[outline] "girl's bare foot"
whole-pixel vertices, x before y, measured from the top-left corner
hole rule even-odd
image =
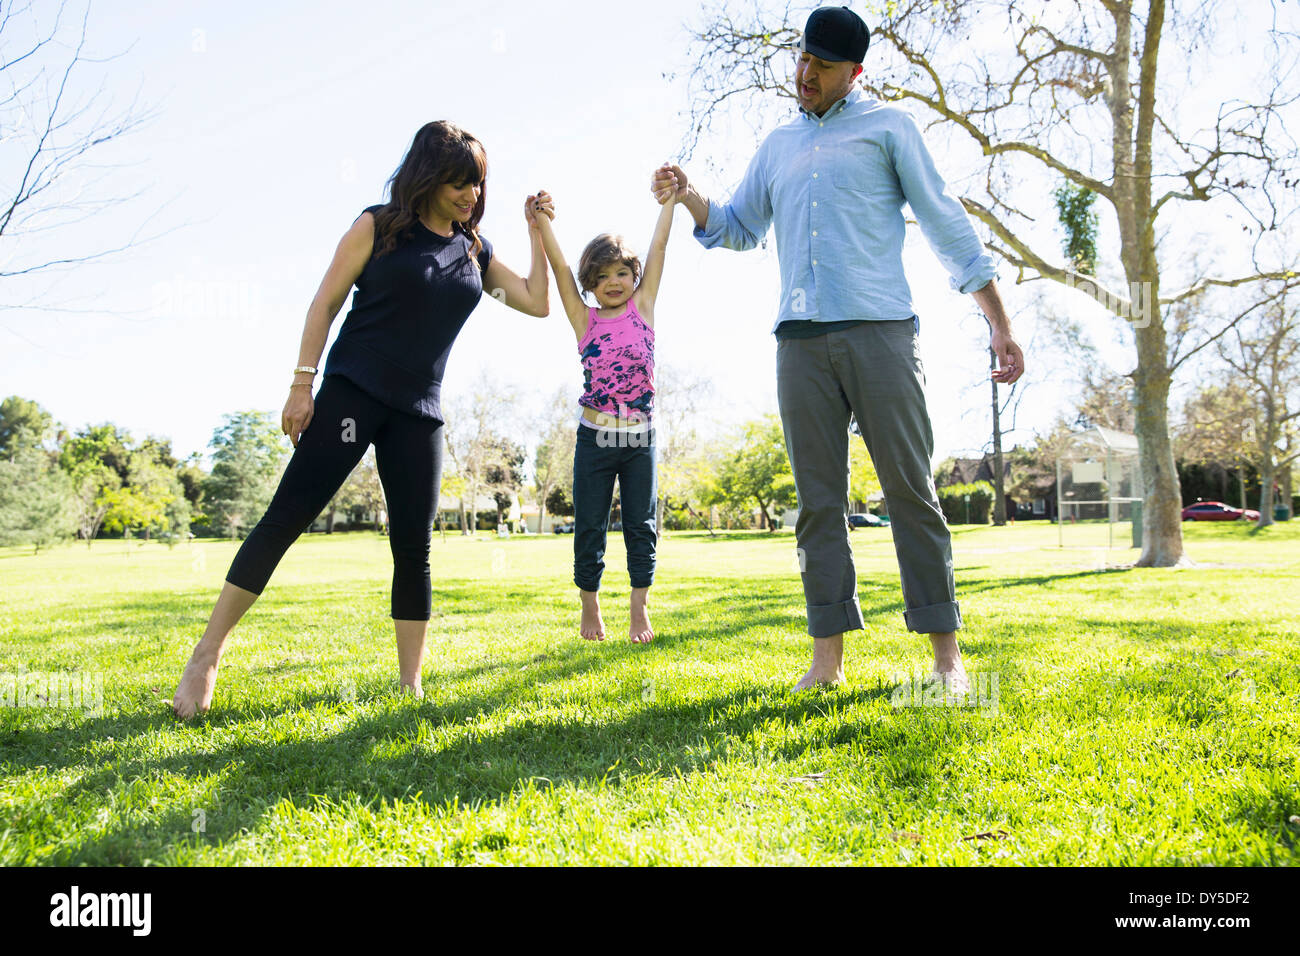
[[[647,588],[633,588],[631,592],[630,607],[630,620],[629,637],[632,644],[647,644],[651,642],[654,636],[648,615],[647,604]]]
[[[208,651],[201,642],[196,647],[184,671],[173,699],[173,709],[176,716],[182,719],[189,719],[199,713],[207,712],[213,696],[220,655]]]
[[[605,637],[605,632],[599,604],[598,593],[580,590],[582,605],[582,619],[580,627],[581,637],[586,640],[604,641]]]

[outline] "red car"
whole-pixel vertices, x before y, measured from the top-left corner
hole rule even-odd
[[[1251,509],[1242,509],[1230,506],[1221,502],[1213,501],[1208,502],[1202,501],[1184,508],[1181,515],[1183,521],[1213,521],[1236,520],[1259,521],[1260,515],[1258,511]]]

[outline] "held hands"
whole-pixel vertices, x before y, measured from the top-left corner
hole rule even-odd
[[[539,228],[538,216],[544,214],[548,220],[553,220],[555,216],[553,198],[544,190],[539,190],[538,194],[527,196],[525,202],[525,214],[530,230],[535,230]]]
[[[997,357],[998,369],[991,372],[991,377],[994,382],[1011,385],[1023,375],[1025,368],[1025,361],[1021,348],[1008,333],[994,331],[991,337],[991,346]]]
[[[658,203],[662,205],[670,201],[679,200],[686,198],[689,183],[687,176],[680,166],[665,163],[653,173],[651,185],[651,192]]]
[[[294,447],[297,447],[302,433],[308,426],[314,415],[314,402],[310,387],[291,387],[289,396],[283,409],[281,423],[283,433],[288,435]]]

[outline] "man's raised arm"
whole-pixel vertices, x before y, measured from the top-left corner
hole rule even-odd
[[[661,204],[673,195],[690,211],[695,223],[695,236],[707,249],[717,246],[742,251],[756,247],[771,225],[773,212],[765,179],[762,173],[761,151],[751,162],[740,185],[727,203],[712,203],[690,184],[687,176],[680,166],[666,164],[655,171],[651,185],[652,193]]]

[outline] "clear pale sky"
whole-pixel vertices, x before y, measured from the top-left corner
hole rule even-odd
[[[2,304],[34,301],[45,309],[0,310],[0,392],[35,399],[69,427],[110,420],[137,435],[170,436],[179,455],[204,450],[223,413],[251,408],[278,412],[285,397],[306,310],[338,240],[362,208],[376,202],[419,125],[450,118],[480,137],[489,153],[488,210],[481,227],[503,261],[521,274],[529,267],[523,196],[544,187],[557,199],[557,231],[570,259],[599,231],[621,232],[643,250],[658,211],[647,189],[651,170],[681,148],[687,89],[662,74],[686,68],[687,24],[701,16],[696,0],[637,4],[488,2],[460,4],[376,0],[366,3],[190,3],[97,5],[90,11],[91,52],[123,56],[86,75],[107,78],[103,95],[121,108],[135,96],[157,108],[157,118],[98,157],[124,166],[112,173],[119,193],[145,188],[144,195],[72,230],[85,247],[116,245],[136,231],[167,234],[102,264],[69,268],[41,284],[11,283]],[[657,362],[711,377],[717,392],[708,419],[728,423],[776,410],[773,323],[779,285],[775,246],[746,253],[703,250],[690,235],[689,214],[679,209],[658,306]],[[921,329],[937,457],[979,449],[988,438],[987,336],[972,299],[948,290],[947,275],[913,226],[905,255]],[[467,392],[483,370],[520,386],[530,412],[563,385],[577,392],[581,377],[574,341],[553,291],[550,318],[524,317],[485,297],[452,351],[443,395]],[[724,197],[739,179],[756,145],[755,133],[739,117],[706,145],[717,174],[698,159],[687,167],[704,193]],[[1068,386],[1029,354],[1031,395],[1021,407],[1017,441],[1049,422],[1068,396]],[[1004,296],[1013,314],[1031,304],[1008,267],[1000,266]],[[1034,339],[1034,314],[1016,319],[1022,346]],[[950,170],[935,140],[940,168],[953,179],[971,170]],[[76,195],[95,186],[76,180],[61,187]]]

